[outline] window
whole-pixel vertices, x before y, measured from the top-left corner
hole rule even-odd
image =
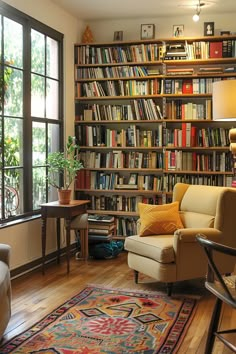
[[[63,35],[30,17],[5,4],[0,1],[0,138],[1,142],[0,151],[0,218],[2,222],[31,215],[38,212],[41,203],[56,199],[54,190],[48,188],[46,177],[47,172],[46,159],[49,152],[62,149],[63,135],[63,82],[62,77]]]

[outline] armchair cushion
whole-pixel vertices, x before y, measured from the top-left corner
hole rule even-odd
[[[138,204],[139,211],[141,224],[140,231],[139,235],[141,236],[170,234],[180,228],[184,227],[181,220],[178,208],[179,208],[179,202],[172,202],[174,203],[159,205],[154,205],[142,203]]]

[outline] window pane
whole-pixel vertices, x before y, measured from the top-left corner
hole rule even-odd
[[[59,145],[60,147],[59,140],[59,126],[54,124],[49,124],[48,129],[48,153],[58,151],[60,150]],[[48,200],[49,202],[53,201],[58,200],[58,196],[56,188],[53,187],[49,185],[48,188]]]
[[[45,165],[46,155],[46,144],[45,146],[46,140],[46,125],[42,123],[34,122],[33,125],[33,141],[32,139],[33,145],[33,150],[32,148],[33,154],[33,166],[40,165]]]
[[[12,62],[14,66],[19,68],[23,68],[23,32],[22,25],[8,18],[4,17],[4,57],[6,61],[8,61]]]
[[[5,167],[22,166],[23,164],[23,122],[21,119],[5,118],[4,121],[5,134],[4,135],[4,161]]]
[[[47,76],[52,77],[50,78],[58,79],[58,42],[54,40],[51,38],[47,37]]]
[[[45,114],[45,80],[44,78],[34,74],[32,74],[31,77],[31,115],[35,117],[40,117],[44,118]]]
[[[47,81],[47,85],[46,104],[46,117],[49,118],[54,119],[58,119],[58,106],[59,102],[58,97],[58,83],[57,81],[48,79]]]
[[[6,218],[22,214],[23,212],[23,195],[24,197],[23,189],[23,185],[22,170],[20,169],[9,169],[11,170],[6,170],[4,174],[4,204],[5,206],[3,211],[2,206],[2,204],[0,204],[1,216],[1,218]],[[0,190],[1,196],[2,194],[2,190]]]
[[[42,34],[34,30],[31,30],[31,71],[40,74],[44,74],[45,76],[45,36]]]
[[[33,210],[40,208],[40,204],[45,203],[46,201],[46,168],[44,167],[36,167],[38,168],[33,168]]]
[[[23,73],[21,70],[13,69],[10,68],[5,66],[5,71],[4,73],[7,81],[6,86],[4,108],[4,112],[6,115],[18,117],[22,117],[23,115]],[[8,73],[7,75],[6,77],[6,73]]]

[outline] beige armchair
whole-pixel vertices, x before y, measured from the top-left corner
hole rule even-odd
[[[128,252],[128,266],[135,271],[135,281],[138,282],[138,273],[140,272],[155,279],[159,282],[166,282],[168,295],[171,295],[173,282],[204,277],[206,273],[206,258],[200,246],[196,241],[196,234],[202,233],[212,240],[232,247],[236,247],[236,235],[235,231],[236,213],[236,189],[224,187],[192,185],[181,183],[177,183],[174,188],[173,193],[173,201],[179,201],[179,212],[184,228],[176,230],[173,234],[153,235],[142,237],[138,235],[131,236],[126,238],[124,247]],[[221,256],[218,263],[222,272],[231,273],[234,269],[234,262]]]
[[[4,244],[0,244],[0,341],[8,324],[11,314],[11,290],[10,277],[9,264],[10,246]]]

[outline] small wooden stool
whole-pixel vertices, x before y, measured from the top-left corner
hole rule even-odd
[[[87,260],[89,255],[88,248],[88,214],[86,213],[75,217],[75,218],[72,219],[70,227],[72,231],[74,229],[77,237],[77,231],[79,231],[80,243],[81,248],[80,253],[80,257],[77,259]]]

